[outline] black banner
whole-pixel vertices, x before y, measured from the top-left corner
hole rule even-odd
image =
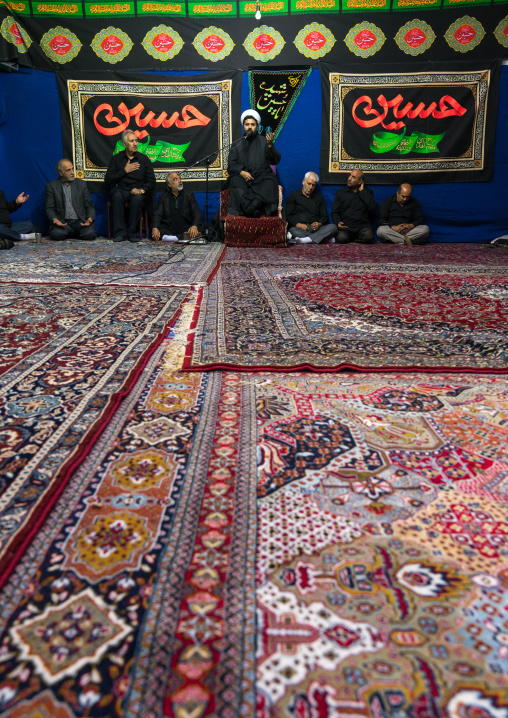
[[[261,116],[260,133],[264,135],[271,132],[275,133],[276,140],[312,70],[310,67],[291,70],[283,69],[249,70],[249,81],[251,105]]]
[[[202,158],[220,147],[225,149],[213,157],[209,169],[210,189],[218,190],[226,178],[227,159],[229,146],[239,132],[241,71],[230,71],[199,76],[159,77],[138,75],[129,77],[124,73],[104,78],[94,75],[93,79],[86,79],[77,72],[70,75],[58,74],[59,89],[61,102],[64,152],[74,162],[76,176],[87,181],[92,189],[100,189],[111,157],[124,149],[121,137],[125,129],[131,129],[139,139],[138,151],[143,152],[152,161],[157,181],[163,182],[168,171],[185,172],[184,177],[189,188],[199,190],[203,188],[206,175],[206,165]]]
[[[483,181],[492,179],[500,64],[496,63],[463,63],[460,71],[449,69],[445,63],[433,63],[423,71],[399,73],[383,68],[367,73],[347,73],[335,71],[333,66],[322,63],[321,72],[324,111],[323,115],[321,161],[321,180],[326,183],[343,183],[345,173],[357,168],[366,173],[370,184],[395,184],[402,177],[410,182]]]

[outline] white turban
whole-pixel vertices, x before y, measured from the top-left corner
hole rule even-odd
[[[258,125],[261,123],[261,118],[259,114],[256,110],[252,109],[248,109],[243,112],[241,116],[241,121],[242,125],[243,125],[245,118],[249,116],[253,118],[257,121]]]

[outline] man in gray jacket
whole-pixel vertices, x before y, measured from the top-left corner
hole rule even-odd
[[[59,241],[74,238],[85,240],[92,240],[96,239],[95,218],[95,211],[89,191],[85,181],[75,178],[73,163],[67,159],[61,159],[57,164],[56,169],[60,177],[46,184],[46,213],[50,223],[50,236],[52,240]]]

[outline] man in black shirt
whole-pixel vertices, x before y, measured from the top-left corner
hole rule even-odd
[[[424,219],[419,204],[412,196],[412,186],[407,183],[402,183],[395,194],[385,199],[380,207],[378,235],[382,242],[400,244],[425,244],[429,233],[429,227],[424,224]]]
[[[105,178],[105,184],[112,187],[110,196],[112,205],[114,234],[113,241],[120,242],[128,239],[132,242],[139,242],[139,225],[146,194],[150,194],[154,190],[156,182],[151,160],[146,155],[137,152],[138,142],[137,138],[133,131],[127,130],[121,135],[126,151],[114,155],[109,164]],[[129,202],[128,225],[126,225],[124,204]]]
[[[330,224],[324,199],[320,193],[315,193],[315,189],[319,181],[318,175],[312,172],[307,172],[302,182],[302,189],[296,190],[289,196],[286,206],[286,218],[291,236],[289,244],[325,243],[334,243],[334,238],[339,231],[334,224]]]
[[[358,242],[364,244],[371,244],[375,242],[369,214],[374,211],[376,204],[371,190],[365,187],[364,176],[362,170],[356,169],[351,171],[347,181],[347,186],[338,190],[335,196],[332,211],[332,221],[337,224],[339,232],[334,242],[339,243]]]
[[[201,212],[193,194],[183,189],[183,185],[180,175],[176,172],[169,172],[166,178],[167,187],[160,195],[153,219],[152,238],[158,240],[165,235],[175,236],[179,239],[183,238],[183,233],[188,231],[191,239],[200,236],[199,226],[201,222]]]
[[[35,239],[35,230],[33,224],[29,221],[24,221],[12,223],[10,217],[10,213],[14,212],[29,199],[29,195],[25,195],[23,191],[13,201],[7,201],[4,192],[0,189],[0,238],[1,242],[0,249],[8,249],[13,247],[12,242],[22,239]]]

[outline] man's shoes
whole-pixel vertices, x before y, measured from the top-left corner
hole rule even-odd
[[[321,244],[335,244],[335,238],[333,237],[328,237],[321,242]]]
[[[141,242],[139,236],[130,236],[129,238],[128,236],[128,241],[132,243],[137,243]]]
[[[10,249],[14,247],[14,241],[9,238],[0,238],[0,250],[6,250]]]
[[[113,242],[121,242],[126,241],[127,238],[124,236],[121,235],[113,237]]]

